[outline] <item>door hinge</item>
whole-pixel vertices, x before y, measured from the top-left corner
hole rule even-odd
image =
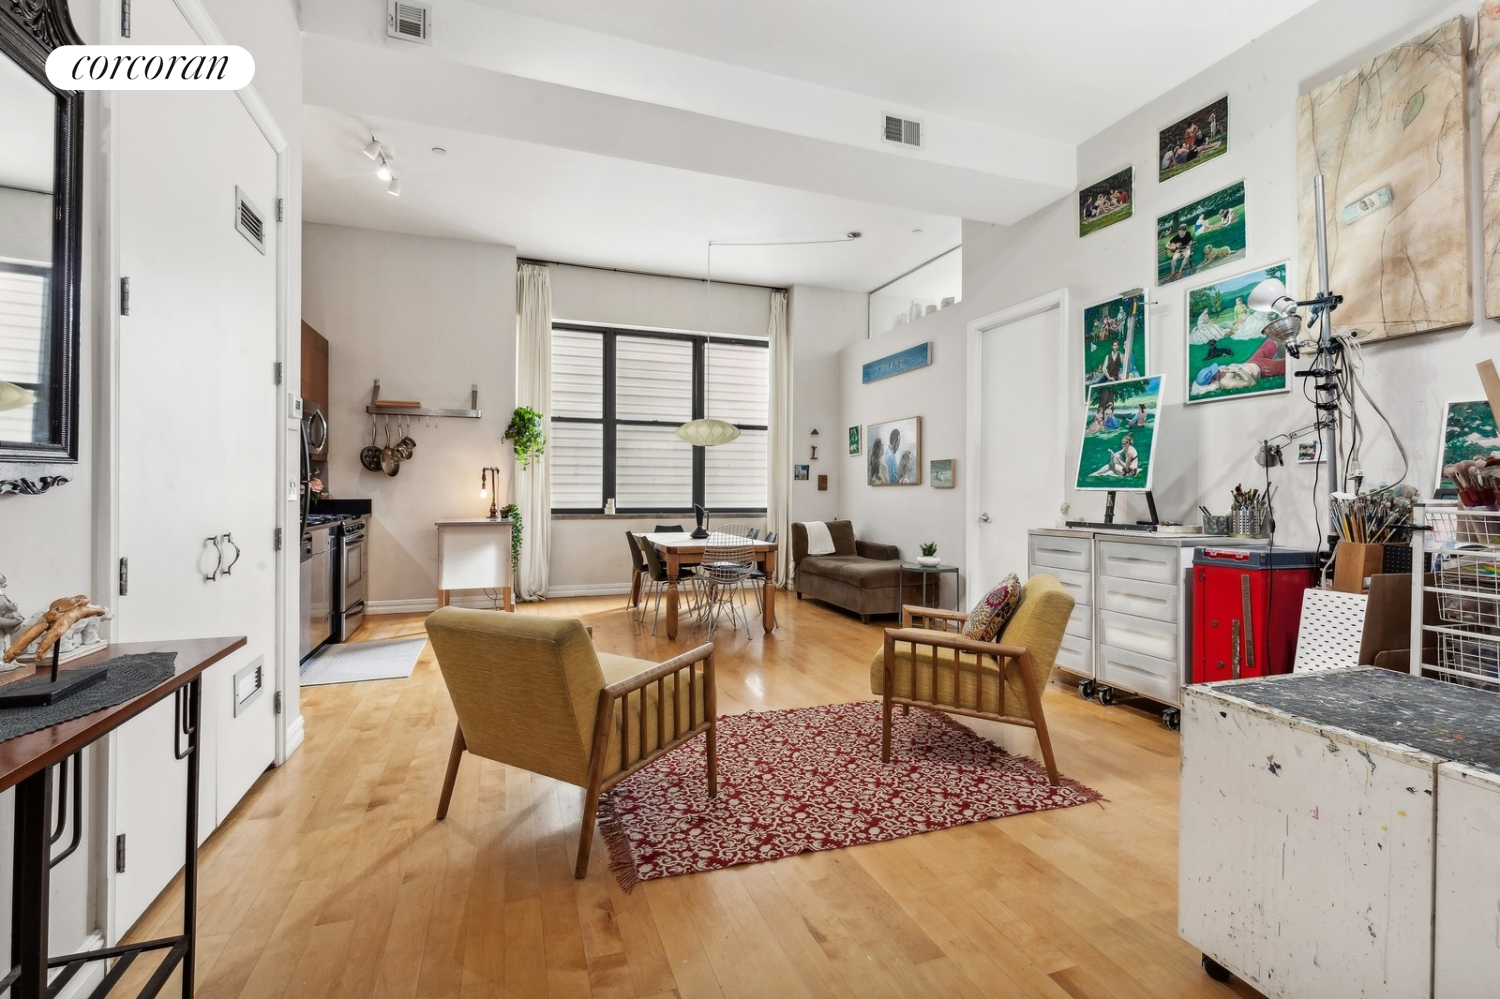
[[[115,847],[115,869],[117,873],[124,873],[126,870],[126,834],[122,833],[117,835]]]
[[[131,0],[122,0],[121,17],[121,33],[122,37],[127,38],[131,37]]]
[[[279,223],[284,220],[284,199],[278,197],[276,205],[276,221]]]
[[[118,595],[123,596],[128,595],[128,589],[129,585],[128,576],[128,558],[123,557],[119,559],[118,580]]]
[[[283,547],[283,528],[277,527],[274,531],[274,551],[280,552]]]
[[[274,368],[274,384],[279,386],[283,383],[284,373],[284,362],[276,361]]]
[[[274,695],[274,713],[279,716],[283,711],[283,694],[281,691],[277,691]]]
[[[120,280],[120,314],[127,317],[130,313],[130,278],[122,276]]]

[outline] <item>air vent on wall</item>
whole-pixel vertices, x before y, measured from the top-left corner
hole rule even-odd
[[[235,191],[235,228],[247,241],[261,253],[265,254],[265,236],[263,216],[249,201],[242,190],[236,186]]]
[[[388,7],[387,36],[404,40],[430,44],[431,20],[431,8],[427,4],[408,2],[404,0],[389,0]]]
[[[884,118],[884,131],[883,136],[885,140],[893,143],[915,147],[921,147],[921,124],[916,121],[903,119],[895,116],[887,115]]]

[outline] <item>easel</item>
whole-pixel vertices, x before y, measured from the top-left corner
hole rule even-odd
[[[1073,521],[1064,522],[1067,528],[1101,529],[1152,532],[1156,531],[1160,521],[1151,489],[1144,491],[1150,517],[1148,521],[1139,521],[1134,524],[1115,524],[1115,512],[1117,493],[1114,489],[1106,493],[1105,517],[1103,522]]]

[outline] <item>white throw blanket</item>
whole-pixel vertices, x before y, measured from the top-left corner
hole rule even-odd
[[[807,522],[805,526],[807,534],[808,543],[807,556],[827,555],[835,553],[835,547],[829,530],[824,522]]]

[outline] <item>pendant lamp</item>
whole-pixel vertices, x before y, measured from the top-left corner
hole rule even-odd
[[[740,428],[724,421],[705,416],[680,425],[676,430],[676,435],[682,440],[694,446],[712,447],[729,443],[740,437]],[[707,343],[711,348],[712,338],[711,297],[711,255],[713,242],[709,241],[707,249],[706,272],[706,291]],[[706,376],[704,410],[708,414],[710,405],[709,388],[712,379]]]

